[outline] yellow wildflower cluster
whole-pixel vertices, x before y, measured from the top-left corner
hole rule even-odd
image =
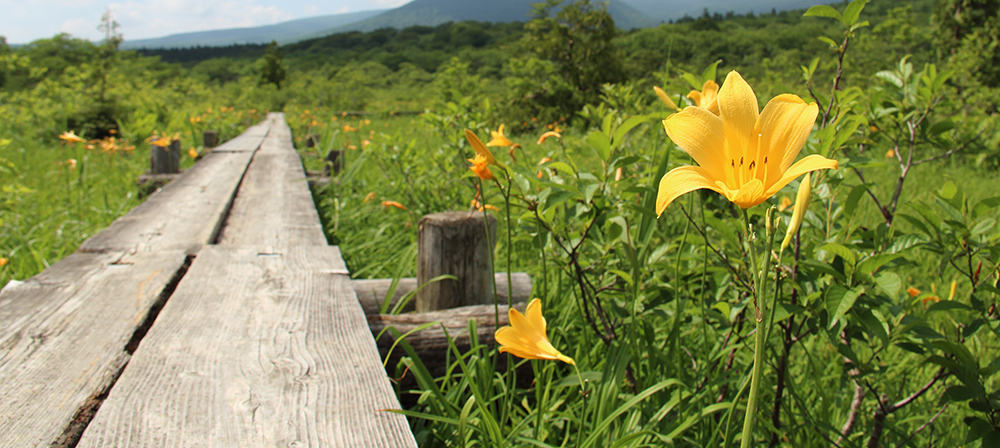
[[[129,145],[127,140],[117,138],[111,135],[101,139],[86,140],[78,136],[72,131],[66,131],[59,135],[59,139],[68,144],[85,143],[85,148],[91,150],[99,148],[105,152],[123,152],[135,150],[135,145]],[[73,162],[73,168],[75,168],[75,159]],[[109,132],[115,134],[114,129]]]

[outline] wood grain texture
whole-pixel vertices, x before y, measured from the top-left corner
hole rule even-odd
[[[378,314],[393,279],[355,279],[351,282],[366,315]],[[530,277],[527,273],[511,273],[511,280],[513,284],[513,302],[527,302],[530,298],[532,283]],[[390,311],[404,295],[417,289],[417,278],[401,278],[398,283],[394,292],[389,307]],[[508,302],[507,273],[495,273],[494,278],[497,289],[498,302],[505,304]],[[401,312],[409,312],[415,310],[415,304],[412,299],[402,308]]]
[[[493,278],[491,268],[492,250],[496,240],[496,218],[488,214],[459,211],[435,213],[423,216],[418,225],[417,269],[416,276],[418,284],[424,285],[416,294],[416,311],[427,312],[469,305],[493,303]],[[457,278],[428,283],[432,279],[442,275],[452,275]],[[489,235],[485,234],[488,227]]]
[[[291,133],[282,114],[271,114],[273,121],[268,135],[255,155],[241,183],[228,218],[219,239],[219,246],[245,246],[284,248],[298,245],[315,246],[326,246],[327,241],[306,180],[300,157],[292,146]]]
[[[76,253],[54,264],[44,271],[20,284],[0,291],[0,427],[0,446],[19,447],[61,445],[64,432],[80,409],[110,386],[127,360],[126,345],[143,322],[167,285],[185,262],[185,253],[174,250],[150,254],[130,255],[122,253]]]
[[[79,447],[174,447],[293,446],[328,447],[416,447],[404,416],[383,411],[399,406],[383,369],[364,314],[345,275],[336,273],[345,270],[338,248],[330,246],[289,248],[276,253],[254,248],[205,247],[194,261],[80,441]]]
[[[265,120],[258,124],[250,127],[237,137],[232,139],[213,149],[212,152],[255,152],[268,133],[271,125],[274,120],[271,113]]]
[[[201,246],[210,242],[215,238],[252,156],[251,152],[238,152],[222,153],[213,151],[174,180],[106,228],[83,243],[79,250],[86,252],[124,251],[133,253],[177,249],[192,255],[197,253]]]

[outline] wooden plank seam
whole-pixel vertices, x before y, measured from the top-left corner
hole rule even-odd
[[[0,445],[74,447],[118,381],[147,333],[185,275],[195,256],[161,244],[130,247],[114,247],[116,230],[160,228],[136,221],[150,216],[130,212],[84,244],[74,253],[29,279],[11,283],[0,291],[0,382],[7,384],[0,392],[0,433],[5,434]],[[219,168],[240,171],[236,184],[216,183],[227,196],[220,213],[193,225],[212,226],[212,232],[187,232],[184,237],[204,238],[206,234],[212,236],[195,244],[195,248],[215,242],[251,160],[225,159],[217,159]],[[271,119],[254,127],[258,133],[263,129],[249,155],[258,150],[270,129]],[[94,339],[95,345],[82,341],[74,348],[81,334],[101,335],[93,329],[114,331]],[[201,169],[201,174],[211,176],[218,174]],[[95,302],[103,290],[107,297]],[[255,140],[252,136],[243,143],[248,145]],[[126,237],[136,241],[134,232]]]

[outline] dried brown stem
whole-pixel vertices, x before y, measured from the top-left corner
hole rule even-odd
[[[879,401],[873,417],[874,423],[871,434],[867,444],[867,448],[877,448],[883,431],[886,418],[892,413],[910,404],[929,390],[935,385],[938,380],[948,375],[948,372],[942,367],[923,387],[909,396],[895,403],[890,404],[887,396],[883,394],[879,397]]]

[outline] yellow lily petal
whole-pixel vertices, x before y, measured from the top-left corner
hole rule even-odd
[[[509,311],[509,321],[512,327],[519,330],[520,334],[529,341],[533,343],[537,343],[547,338],[546,337],[545,333],[536,328],[531,320],[527,319],[524,315],[515,309],[511,308]]]
[[[725,179],[726,175],[724,170],[728,162],[722,149],[725,144],[725,134],[723,122],[720,118],[704,109],[696,107],[688,107],[681,112],[670,116],[663,121],[664,128],[673,142],[694,158],[695,162],[706,171],[711,178],[716,180]]]
[[[674,200],[681,195],[699,189],[710,189],[725,195],[713,179],[706,175],[705,171],[702,167],[694,166],[682,166],[671,170],[662,177],[659,185],[656,203],[656,212],[659,217],[669,205]]]
[[[527,306],[524,314],[527,319],[542,335],[546,335],[546,322],[544,317],[542,314],[541,303],[540,299],[534,298]]]
[[[810,155],[797,162],[790,167],[775,184],[771,185],[765,193],[765,197],[769,197],[776,193],[782,188],[796,178],[808,172],[815,171],[821,169],[835,169],[839,168],[839,164],[837,160],[829,159],[819,155]]]
[[[504,134],[504,129],[505,125],[501,124],[498,129],[498,131],[491,131],[492,140],[485,145],[488,146],[511,146],[515,144],[515,143],[506,138]]]
[[[507,326],[497,330],[494,336],[495,341],[501,345],[499,351],[509,353],[520,358],[531,359],[540,359],[539,352],[535,346],[529,341],[523,338],[522,334],[517,330],[511,327]],[[556,359],[552,357],[548,359]]]
[[[719,112],[718,97],[719,87],[712,79],[705,82],[701,91],[691,90],[687,96],[699,107],[706,109],[718,116]]]
[[[780,177],[780,173],[786,171],[795,159],[808,138],[818,114],[818,107],[815,102],[808,104],[796,95],[784,94],[774,98],[765,106],[755,131],[761,140],[761,148],[767,148],[770,168],[767,176],[766,183],[774,182]],[[780,167],[780,171],[773,168]]]
[[[750,154],[750,145],[755,143],[756,134],[754,133],[759,115],[759,109],[757,99],[752,89],[737,72],[731,71],[720,91],[718,100],[721,120],[725,123],[726,158],[738,161],[740,157],[744,157]]]
[[[743,185],[734,195],[729,198],[732,202],[745,209],[759,204],[765,201],[771,195],[763,195],[764,189],[764,184],[758,179],[752,179]]]

